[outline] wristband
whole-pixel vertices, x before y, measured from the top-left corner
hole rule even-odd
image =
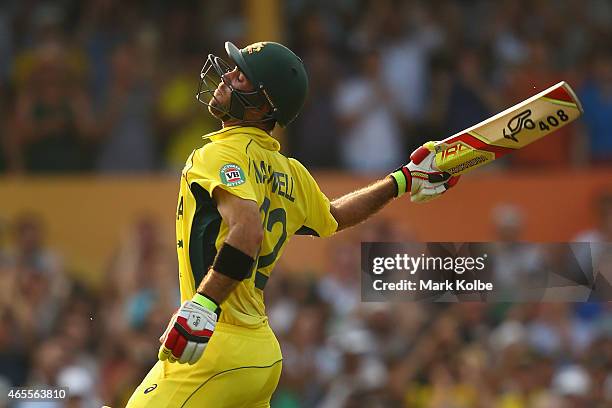
[[[221,247],[212,266],[215,271],[236,280],[241,281],[250,276],[252,267],[254,263],[254,259],[240,250],[225,242]]]
[[[411,189],[411,178],[409,170],[404,166],[389,175],[395,182],[397,188],[397,192],[396,197],[399,197]]]
[[[198,293],[196,293],[191,300],[203,307],[211,311],[216,313],[219,308],[218,304],[210,298],[208,296]]]

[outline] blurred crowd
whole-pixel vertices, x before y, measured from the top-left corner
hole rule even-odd
[[[585,108],[583,120],[512,156],[502,166],[553,168],[608,164],[612,159],[612,51],[612,4],[606,0],[505,0],[493,2],[482,0],[361,0],[319,1],[289,0],[280,2],[285,42],[302,56],[310,75],[310,94],[303,112],[283,137],[284,150],[311,168],[329,168],[368,172],[385,172],[404,162],[411,150],[426,140],[439,140],[474,124],[556,82],[566,80],[575,88]],[[179,170],[190,151],[201,143],[200,136],[220,126],[195,100],[198,73],[209,52],[224,56],[223,44],[226,39],[245,46],[248,23],[242,1],[206,2],[192,0],[132,2],[113,0],[8,0],[0,3],[0,171],[13,173],[138,172]]]
[[[495,165],[528,170],[608,165],[612,164],[612,3],[607,0],[436,0],[432,1],[356,0],[321,1],[281,0],[285,40],[304,60],[310,76],[310,94],[302,113],[283,135],[284,150],[311,168],[341,169],[359,172],[387,172],[405,161],[411,149],[428,140],[438,140],[470,126],[560,80],[567,80],[577,92],[585,111],[582,120]],[[267,311],[284,353],[283,375],[272,404],[274,408],[354,408],[358,407],[457,408],[596,408],[612,406],[612,314],[610,303],[481,304],[361,303],[359,278],[359,241],[407,240],[390,225],[376,223],[358,230],[353,238],[329,242],[330,270],[304,271],[297,265],[279,265],[266,288]],[[224,56],[224,40],[245,46],[247,29],[242,0],[124,2],[117,0],[5,0],[0,3],[0,174],[175,172],[204,135],[220,126],[195,100],[199,71],[209,52]],[[87,286],[45,239],[45,224],[35,213],[25,213],[0,228],[0,398],[10,386],[54,385],[70,387],[70,407],[122,406],[156,360],[159,337],[179,302],[176,253],[155,219],[140,219],[117,245],[99,287]],[[520,241],[523,218],[519,208],[501,205],[491,217],[496,222],[498,243]],[[612,197],[603,196],[598,205],[599,228],[578,234],[576,241],[612,242]],[[533,255],[506,247],[506,277],[528,270]]]
[[[324,270],[307,270],[281,261],[265,289],[267,314],[281,344],[284,358],[282,379],[271,405],[275,408],[599,408],[612,406],[612,303],[566,303],[433,303],[429,302],[361,303],[359,242],[402,241],[408,236],[392,224],[377,220],[361,226],[351,234],[328,241],[328,267]],[[70,269],[45,238],[45,225],[35,213],[26,213],[2,226],[0,238],[0,398],[10,386],[68,386],[71,396],[65,405],[48,403],[47,407],[122,407],[156,360],[159,337],[179,302],[176,256],[173,246],[156,219],[144,218],[128,228],[108,263],[100,286],[88,286],[78,272]],[[496,227],[496,242],[509,244],[497,255],[507,269],[499,268],[506,278],[529,272],[533,252],[529,247],[515,248],[511,242],[520,241],[524,225],[519,209],[509,204],[498,207],[491,215]],[[612,196],[603,196],[598,227],[580,234],[576,240],[612,243]],[[18,408],[31,407],[27,402],[13,405]],[[610,251],[596,257],[610,259]]]

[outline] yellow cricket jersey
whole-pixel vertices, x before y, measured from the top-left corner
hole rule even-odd
[[[248,327],[260,327],[267,322],[263,297],[263,289],[289,238],[296,234],[328,236],[336,231],[337,223],[330,212],[330,203],[306,168],[295,159],[285,157],[279,152],[280,143],[262,130],[254,127],[233,126],[204,136],[206,143],[190,155],[182,172],[178,202],[176,224],[180,287],[182,301],[191,299],[200,283],[212,264],[217,252],[224,242],[228,232],[227,224],[223,221],[212,198],[214,188],[221,188],[243,199],[256,201],[260,209],[264,231],[264,238],[253,270],[248,278],[242,281],[222,304],[221,322]]]

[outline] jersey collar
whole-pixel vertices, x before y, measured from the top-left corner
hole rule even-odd
[[[280,151],[280,143],[263,130],[255,127],[241,126],[230,126],[203,136],[204,139],[209,139],[213,141],[222,140],[230,137],[243,136],[255,141],[257,143],[262,147],[268,150],[276,151]]]

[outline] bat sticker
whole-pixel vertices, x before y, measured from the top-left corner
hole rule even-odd
[[[516,136],[523,128],[530,129],[534,129],[535,125],[533,121],[529,118],[531,114],[531,109],[527,109],[527,110],[520,113],[513,117],[509,120],[507,125],[503,130],[503,137],[514,141],[518,142]],[[509,130],[509,134],[506,133],[506,128]]]

